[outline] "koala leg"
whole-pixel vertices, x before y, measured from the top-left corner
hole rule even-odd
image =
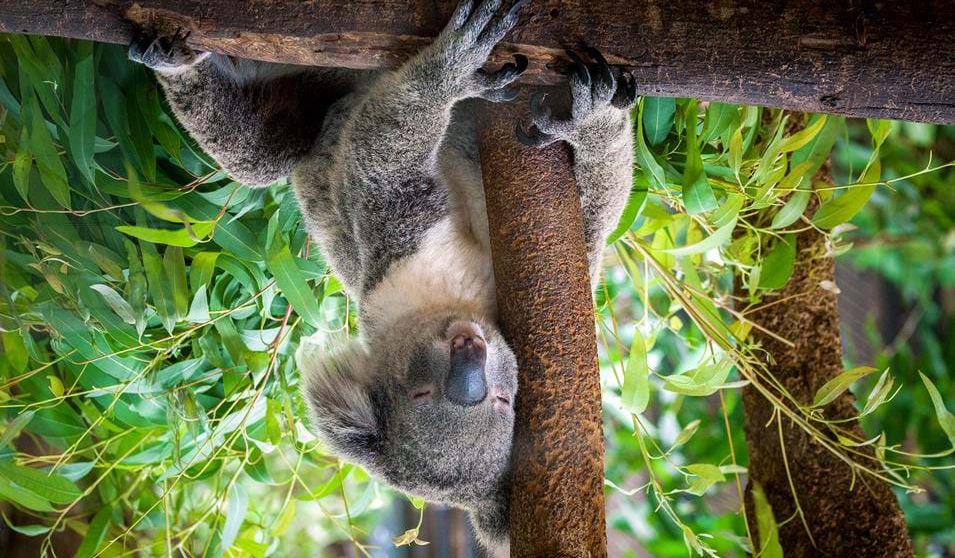
[[[568,77],[572,102],[570,119],[562,120],[553,118],[543,96],[537,96],[531,100],[532,127],[526,131],[518,125],[518,138],[527,145],[542,146],[561,140],[566,141],[572,146],[574,154],[574,172],[580,193],[584,226],[592,283],[596,284],[604,244],[618,222],[631,190],[633,166],[633,135],[629,113],[635,101],[635,82],[630,74],[624,73],[617,77],[613,69],[598,51],[589,48],[588,53],[593,62],[587,65],[575,52],[567,52],[573,64]]]
[[[169,37],[145,31],[129,46],[129,58],[153,69],[177,118],[204,150],[211,156],[235,179],[250,186],[264,186],[288,175],[295,161],[307,152],[317,138],[328,103],[321,100],[334,92],[334,85],[318,83],[317,76],[301,70],[291,73],[260,71],[267,66],[279,66],[247,61],[235,62],[227,57],[194,51],[187,46],[184,34],[179,31]]]
[[[450,22],[436,40],[397,70],[382,74],[356,102],[343,123],[336,157],[344,184],[342,206],[355,230],[364,269],[363,291],[367,291],[377,283],[391,262],[414,251],[426,231],[448,214],[448,193],[446,185],[438,183],[438,153],[448,128],[454,103],[467,98],[480,97],[495,101],[505,101],[512,97],[505,88],[526,69],[527,59],[520,56],[496,72],[488,73],[481,70],[492,49],[516,23],[520,2],[499,15],[501,0],[464,1],[458,6]],[[309,191],[300,184],[300,196],[308,207]]]

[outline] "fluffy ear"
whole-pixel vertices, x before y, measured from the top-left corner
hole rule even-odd
[[[361,464],[370,464],[376,454],[381,427],[372,400],[373,377],[368,351],[359,340],[348,340],[329,350],[325,348],[326,343],[311,338],[302,340],[295,356],[303,381],[303,394],[310,410],[312,428],[339,456]]]

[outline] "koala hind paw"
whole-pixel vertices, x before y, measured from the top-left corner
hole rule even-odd
[[[174,72],[191,66],[206,58],[210,54],[206,52],[198,52],[190,48],[187,44],[189,33],[178,27],[173,35],[164,35],[155,30],[143,30],[135,36],[128,49],[128,59],[141,63],[155,71]]]
[[[545,105],[546,94],[537,94],[531,99],[530,116],[530,126],[519,123],[517,129],[517,138],[523,143],[530,146],[544,146],[559,140],[573,141],[582,130],[610,125],[614,121],[626,118],[626,113],[636,100],[636,81],[628,71],[617,72],[596,49],[588,48],[584,50],[592,62],[588,64],[577,52],[567,51],[570,64],[567,71],[571,97],[571,117],[565,120],[553,118],[550,108]]]

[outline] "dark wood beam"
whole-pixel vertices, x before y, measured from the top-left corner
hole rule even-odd
[[[955,0],[825,0],[718,0],[703,2],[696,0],[539,0],[526,5],[521,23],[495,55],[498,62],[515,52],[525,53],[532,61],[527,80],[550,83],[555,77],[549,66],[561,56],[563,48],[587,43],[602,50],[612,62],[632,69],[642,94],[693,97],[707,100],[764,105],[794,110],[954,124],[955,120]],[[132,24],[158,19],[193,30],[191,41],[195,47],[251,58],[323,66],[371,68],[395,66],[439,32],[454,6],[454,0],[400,2],[393,0],[327,0],[319,3],[294,0],[143,0],[134,3],[118,0],[0,0],[0,31],[72,37],[127,44]]]

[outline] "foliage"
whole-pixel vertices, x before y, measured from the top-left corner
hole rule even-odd
[[[363,540],[385,498],[364,472],[325,456],[303,424],[292,353],[303,335],[349,329],[352,321],[338,281],[329,276],[317,250],[309,250],[296,203],[288,186],[253,191],[230,181],[196,150],[162,107],[155,82],[119,48],[8,35],[0,43],[0,147],[4,156],[0,168],[0,322],[4,354],[0,359],[0,405],[6,418],[0,455],[0,497],[21,509],[16,530],[51,535],[64,527],[85,535],[83,555],[120,556],[140,547],[155,555],[266,555],[307,535],[323,545],[340,538]]]
[[[24,534],[42,536],[45,551],[58,530],[71,529],[84,537],[80,556],[162,555],[249,556],[317,555],[338,540],[362,554],[391,494],[359,469],[326,456],[304,425],[293,354],[303,337],[354,330],[347,298],[305,236],[294,198],[285,184],[255,191],[238,185],[219,172],[172,121],[151,78],[115,47],[15,36],[0,37],[0,358],[0,499],[17,507],[3,519]],[[611,251],[613,263],[597,291],[608,454],[606,474],[615,535],[658,556],[740,555],[752,546],[737,507],[745,454],[738,387],[773,380],[747,343],[746,308],[787,283],[796,255],[792,234],[808,226],[835,231],[833,253],[848,247],[837,235],[846,221],[874,219],[864,202],[933,178],[953,169],[914,168],[884,154],[894,150],[900,129],[885,122],[869,122],[863,144],[841,118],[684,100],[644,98],[635,111],[637,131],[635,187]],[[926,389],[906,376],[894,401],[924,401],[918,421],[898,427],[884,411],[893,384],[888,375],[881,377],[870,412],[874,427],[886,432],[884,469],[858,469],[911,489],[902,473],[913,471],[952,502],[952,482],[894,445],[918,427],[920,449],[943,454],[947,449]],[[854,159],[835,190],[813,178],[839,141]],[[932,205],[952,193],[940,188],[920,201],[938,231],[951,231],[951,206]],[[921,366],[942,393],[952,393],[944,372],[944,345],[936,340],[937,358]],[[790,416],[818,436],[834,428],[802,405]],[[392,535],[396,544],[424,543],[410,524]],[[918,243],[925,219],[913,217],[907,232]],[[772,513],[766,506],[757,519],[772,532]],[[813,199],[821,204],[812,222],[802,216]],[[829,442],[829,449],[851,457],[853,447]],[[858,370],[841,378],[831,390],[846,389]],[[925,274],[942,277],[953,268],[940,265]],[[734,277],[745,287],[741,296],[731,293]],[[952,243],[936,248],[951,257]]]

